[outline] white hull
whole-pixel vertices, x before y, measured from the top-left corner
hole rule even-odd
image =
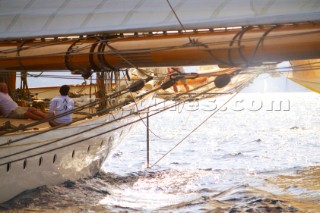
[[[95,118],[70,126],[50,131],[46,133],[7,145],[9,146],[0,148],[0,203],[7,201],[25,190],[32,189],[44,185],[52,185],[61,183],[67,180],[74,180],[93,175],[100,170],[102,164],[108,156],[113,148],[115,148],[129,132],[134,124],[130,124],[131,121],[137,120],[138,116],[131,113],[141,107],[141,103],[137,105],[133,104],[131,106],[127,106],[125,110],[120,111],[112,115],[107,115]],[[9,136],[1,136],[0,144],[6,143],[10,140],[15,140],[34,133],[35,132],[16,134]],[[132,114],[118,121],[103,125],[115,119],[128,115]],[[11,156],[8,155],[23,151],[30,149],[31,150]],[[43,144],[48,144],[40,148],[31,149]],[[94,127],[98,128],[87,132],[82,132]],[[126,124],[130,125],[114,130],[116,128]],[[62,137],[63,140],[52,142]]]

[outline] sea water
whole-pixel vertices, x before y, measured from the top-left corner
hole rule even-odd
[[[150,148],[149,154],[150,162],[147,166],[146,133],[146,120],[138,124],[129,137],[118,146],[103,165],[102,172],[94,177],[55,186],[43,186],[2,206],[3,210],[70,212],[320,212],[320,95],[310,92],[298,93],[241,93],[233,97],[231,101],[224,105],[232,96],[227,95],[223,97],[185,103],[149,118]],[[149,111],[150,116],[159,109],[153,109]]]

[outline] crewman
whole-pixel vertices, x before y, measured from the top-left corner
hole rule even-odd
[[[186,73],[185,72],[183,67],[170,67],[168,68],[167,69],[167,73],[170,77],[170,75],[175,73],[180,74]],[[178,80],[184,85],[184,86],[187,92],[189,91],[189,87],[186,82],[186,79],[184,78],[182,78]],[[173,90],[176,92],[178,92],[178,89],[176,84],[173,85]]]
[[[9,97],[7,84],[4,82],[0,82],[0,111],[3,116],[7,118],[27,119],[40,120],[48,118],[48,115],[40,110],[36,108],[32,107],[24,107],[18,106],[18,105],[10,96]]]
[[[59,88],[60,95],[59,95],[55,97],[50,101],[49,114],[50,117],[56,115],[56,116],[61,114],[66,113],[65,115],[63,116],[50,121],[49,124],[52,126],[56,126],[62,124],[68,124],[72,122],[72,114],[70,111],[72,111],[74,107],[74,100],[71,99],[68,95],[70,88],[68,85],[64,85]],[[70,112],[71,113],[68,113],[66,112]]]

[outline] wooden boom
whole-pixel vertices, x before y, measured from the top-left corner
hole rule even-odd
[[[39,39],[27,41],[4,41],[0,43],[0,71],[12,70],[16,71],[23,70],[33,71],[52,70],[59,70],[84,71],[93,70],[97,71],[109,69],[136,67],[188,66],[217,64],[221,66],[248,66],[259,65],[264,62],[279,62],[289,60],[311,59],[320,58],[320,24],[292,24],[288,25],[256,27],[242,27],[230,29],[220,29],[174,33],[166,32],[134,35],[128,36],[106,37],[88,36],[83,38]]]

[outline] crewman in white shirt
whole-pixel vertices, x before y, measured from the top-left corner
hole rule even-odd
[[[70,88],[68,85],[64,85],[60,87],[60,95],[55,97],[50,101],[49,114],[50,116],[59,115],[63,113],[66,113],[68,114],[50,121],[49,124],[52,126],[56,126],[60,124],[68,124],[72,122],[72,113],[68,113],[66,112],[72,111],[74,107],[74,100],[71,99],[68,95]]]

